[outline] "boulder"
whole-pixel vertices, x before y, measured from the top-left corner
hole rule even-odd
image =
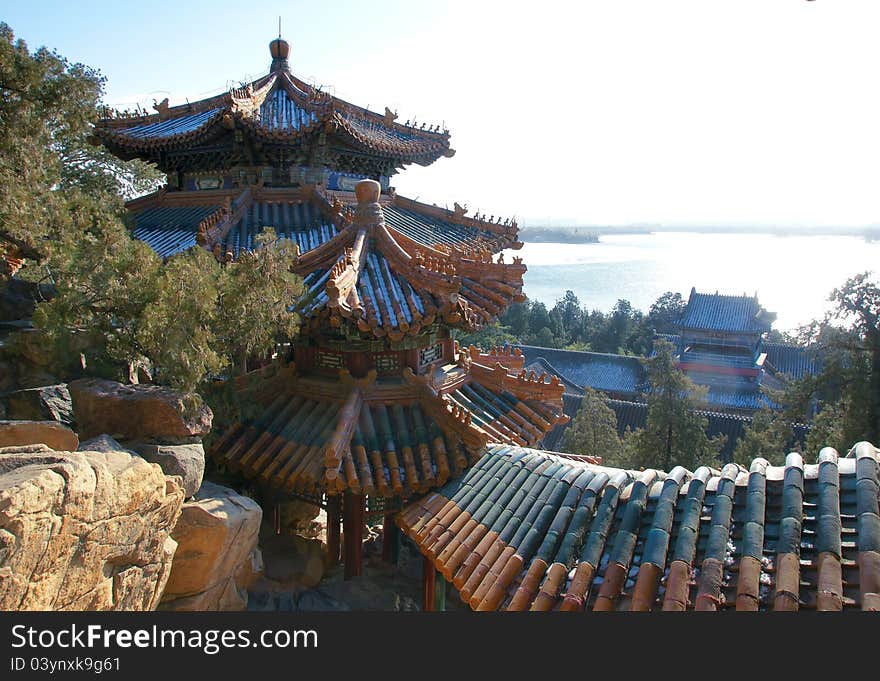
[[[6,418],[10,419],[39,421],[46,420],[52,420],[57,421],[69,427],[73,425],[73,413],[70,392],[65,384],[57,384],[20,390],[9,393],[4,399],[6,410]]]
[[[183,502],[183,490],[174,478],[166,478],[160,468],[126,452],[59,452],[42,445],[0,449],[0,610],[155,610],[169,575],[176,544],[171,535]]]
[[[78,436],[70,429],[56,421],[0,421],[0,448],[43,444],[55,450],[62,451],[75,451],[79,444]]]
[[[262,510],[256,502],[230,489],[205,481],[192,500],[184,503],[180,518],[172,535],[179,545],[160,606],[161,610],[198,611],[243,610],[247,607],[247,588],[254,578],[260,563],[257,546]]]
[[[151,441],[185,443],[201,437],[210,431],[213,416],[209,407],[196,395],[185,396],[168,388],[152,385],[124,385],[114,381],[99,379],[79,379],[69,384],[74,413],[80,435],[84,438],[91,438],[104,433],[120,440]]]
[[[298,500],[280,501],[277,505],[280,515],[280,522],[282,530],[288,534],[295,534],[314,539],[320,532],[323,527],[315,521],[319,516],[322,510],[319,506]]]
[[[322,580],[325,570],[324,550],[321,541],[296,535],[272,535],[263,535],[262,542],[263,558],[265,565],[265,577],[290,588],[313,588]]]
[[[149,462],[158,464],[167,475],[176,475],[181,476],[186,497],[192,497],[201,488],[205,466],[205,453],[202,444],[166,445],[138,442],[127,442],[126,446],[140,455]]]

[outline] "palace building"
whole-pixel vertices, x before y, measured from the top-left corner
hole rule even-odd
[[[766,340],[774,316],[761,306],[756,296],[743,296],[701,293],[692,288],[685,309],[676,324],[678,333],[671,335],[657,334],[654,339],[670,342],[675,347],[676,364],[695,384],[708,388],[701,414],[707,418],[707,431],[710,436],[723,435],[727,438],[723,454],[728,458],[754,412],[764,406],[775,406],[764,390],[781,390],[788,379],[798,379],[820,372],[820,359],[805,348]],[[565,413],[573,417],[579,409],[585,388],[591,388],[604,394],[608,405],[616,412],[619,433],[644,427],[647,419],[647,405],[644,398],[648,385],[645,368],[637,357],[602,353],[562,350],[529,346],[518,346],[529,358],[528,369],[559,375],[564,387]],[[542,446],[551,449],[561,449],[567,422],[556,427],[542,442]],[[798,436],[805,435],[806,426],[796,426]]]
[[[305,293],[289,304],[304,320],[289,356],[230,381],[241,406],[241,418],[219,434],[209,451],[214,460],[259,485],[274,499],[296,498],[327,507],[329,558],[340,558],[340,522],[344,527],[345,575],[360,575],[364,513],[385,513],[385,543],[398,525],[424,556],[424,609],[434,609],[450,581],[464,601],[477,610],[824,609],[880,609],[880,517],[878,510],[878,449],[861,442],[845,457],[826,447],[813,465],[793,453],[777,468],[758,458],[748,471],[735,464],[692,471],[627,471],[603,467],[598,460],[533,449],[562,428],[578,390],[593,384],[622,404],[632,404],[645,379],[633,358],[526,348],[493,349],[459,348],[453,332],[477,330],[523,296],[524,265],[517,257],[505,263],[502,251],[519,248],[517,223],[429,205],[397,195],[390,180],[401,168],[453,156],[448,130],[398,122],[395,112],[376,113],[336,98],[292,75],[288,42],[272,40],[269,74],[218,96],[173,107],[163,100],[153,114],[109,112],[95,127],[95,139],[121,157],[149,160],[167,173],[167,187],[128,204],[136,235],[166,259],[194,247],[208,249],[221,263],[232,263],[266,227],[297,245],[293,270],[303,278]],[[768,322],[753,303],[692,294],[676,342],[680,364],[693,378],[717,383],[718,404],[751,409],[751,386],[788,367],[810,371],[806,361],[762,341]]]

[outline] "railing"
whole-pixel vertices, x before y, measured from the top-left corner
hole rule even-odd
[[[751,368],[755,366],[755,361],[753,357],[749,356],[740,356],[717,353],[692,351],[684,352],[680,357],[681,363],[696,363],[725,366],[734,367]]]

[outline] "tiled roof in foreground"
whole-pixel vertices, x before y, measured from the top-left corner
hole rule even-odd
[[[408,506],[398,515],[398,524],[475,610],[715,610],[880,609],[880,515],[878,511],[878,449],[868,443],[858,443],[845,458],[829,447],[820,451],[817,464],[805,463],[799,453],[788,454],[785,466],[774,467],[757,458],[748,471],[733,463],[718,471],[703,467],[692,473],[679,466],[670,472],[620,470],[578,462],[548,452],[494,444],[467,474]]]

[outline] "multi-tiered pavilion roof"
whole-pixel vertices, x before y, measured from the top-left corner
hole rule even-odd
[[[453,156],[448,131],[439,127],[398,122],[397,115],[386,108],[384,115],[349,103],[303,81],[289,70],[290,45],[280,38],[269,43],[272,57],[269,74],[216,96],[171,107],[167,98],[154,106],[156,113],[108,111],[95,130],[96,139],[122,158],[141,158],[151,161],[168,174],[213,173],[220,169],[238,168],[244,177],[249,172],[262,172],[267,182],[284,184],[304,168],[388,177],[409,163],[428,165],[443,156]]]
[[[523,300],[523,262],[501,252],[519,246],[515,221],[473,216],[457,204],[450,210],[401,197],[390,185],[390,176],[408,163],[428,164],[452,153],[448,131],[397,122],[394,113],[377,114],[322,92],[291,74],[287,42],[272,40],[270,74],[219,96],[174,107],[163,101],[151,115],[110,114],[96,125],[95,138],[119,155],[153,161],[169,175],[166,188],[128,204],[135,234],[165,258],[194,247],[207,248],[222,263],[233,262],[266,227],[297,245],[292,270],[303,277],[304,295],[289,302],[304,322],[287,362],[237,381],[249,415],[223,433],[210,451],[219,462],[277,492],[320,502],[340,493],[401,500],[445,484],[477,460],[490,440],[532,446],[563,420],[562,386],[557,378],[525,371],[522,353],[458,347],[452,331],[473,331],[493,321],[509,304]]]

